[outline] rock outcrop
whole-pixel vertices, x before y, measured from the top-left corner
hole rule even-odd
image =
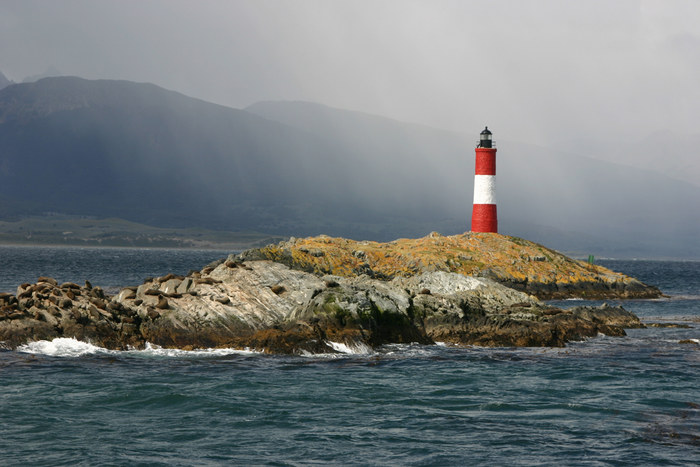
[[[141,320],[133,309],[123,307],[99,287],[92,287],[88,282],[84,287],[71,283],[58,284],[52,277],[42,277],[34,284],[23,284],[18,287],[16,295],[0,293],[0,345],[6,348],[13,348],[30,341],[63,337],[72,337],[81,340],[94,342],[108,348],[126,348],[130,346],[138,347],[144,344],[139,335]]]
[[[164,347],[188,349],[212,347],[251,348],[274,353],[331,352],[340,344],[350,347],[374,347],[389,343],[426,343],[443,342],[458,345],[510,346],[562,346],[567,342],[603,334],[615,336],[624,335],[624,328],[643,326],[636,317],[622,309],[609,306],[563,310],[549,306],[524,293],[504,286],[486,277],[475,277],[439,269],[416,271],[412,274],[389,274],[387,269],[360,268],[361,274],[337,274],[344,266],[338,262],[334,275],[314,273],[291,268],[281,262],[250,258],[260,254],[260,250],[223,260],[185,276],[170,275],[148,279],[139,287],[126,287],[111,297],[93,285],[61,284],[50,278],[41,278],[34,284],[22,284],[15,294],[0,294],[0,341],[5,348],[13,348],[32,340],[72,337],[112,349],[141,348],[148,342]],[[320,248],[303,254],[334,261],[327,252]],[[363,265],[378,253],[366,248]]]
[[[490,233],[467,233],[447,237],[436,233],[417,239],[400,239],[386,243],[366,241],[361,242],[324,236],[296,239],[244,252],[241,257],[248,260],[265,259],[283,263],[294,269],[320,274],[333,274],[349,278],[364,274],[380,280],[390,280],[396,277],[409,277],[428,272],[442,271],[488,278],[514,289],[528,293],[542,299],[582,298],[593,299],[626,298],[655,298],[661,296],[660,290],[623,274],[614,272],[604,267],[575,260],[543,246],[520,238]]]

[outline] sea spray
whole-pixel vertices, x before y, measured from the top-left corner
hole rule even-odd
[[[327,341],[326,343],[332,348],[336,351],[343,354],[360,355],[367,355],[372,353],[372,348],[362,342],[346,343]]]
[[[52,340],[41,340],[28,343],[17,348],[17,351],[27,353],[59,357],[78,357],[100,353],[106,354],[115,352],[84,342],[71,338],[57,338]]]
[[[87,342],[80,341],[73,338],[56,338],[52,340],[41,340],[28,343],[17,348],[17,352],[58,357],[79,357],[98,354],[109,355],[151,356],[179,358],[236,355],[234,354],[249,355],[261,353],[256,351],[248,349],[215,348],[187,350],[164,348],[147,343],[142,351],[134,349],[123,351],[105,349]]]

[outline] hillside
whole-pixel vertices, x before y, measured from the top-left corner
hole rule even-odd
[[[13,83],[1,72],[0,73],[0,89],[1,89]]]
[[[113,81],[89,81],[77,78],[47,78],[34,83],[12,85],[0,92],[0,199],[5,199],[0,208],[3,217],[54,212],[63,214],[115,217],[162,227],[198,226],[212,229],[253,230],[284,234],[341,233],[359,237],[389,238],[397,233],[422,231],[450,216],[431,193],[439,179],[435,173],[417,189],[407,185],[399,188],[385,184],[388,167],[375,171],[342,147],[282,124],[242,111],[199,101],[152,85]]]
[[[327,235],[386,241],[401,237],[419,237],[435,230],[454,235],[469,229],[473,183],[473,146],[479,129],[470,137],[371,115],[300,102],[266,102],[241,110],[205,102],[150,84],[104,80],[91,81],[73,77],[58,77],[12,85],[0,90],[0,220],[14,221],[27,216],[86,216],[94,218],[117,218],[156,227],[265,232],[285,236]],[[600,256],[700,257],[700,220],[685,213],[700,212],[700,188],[648,171],[608,163],[550,148],[515,143],[496,133],[498,148],[498,188],[500,231],[541,242],[556,249]]]
[[[620,164],[661,173],[666,176],[692,184],[700,187],[700,160],[698,156],[700,145],[700,133],[692,134],[685,134],[668,130],[660,130],[631,140],[611,139],[597,140],[593,139],[568,141],[561,144],[578,151],[586,153],[597,159],[611,161]]]

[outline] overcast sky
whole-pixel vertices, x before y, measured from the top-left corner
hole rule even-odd
[[[671,129],[682,133],[699,134],[700,111],[700,0],[536,0],[444,1],[376,0],[362,1],[302,0],[283,1],[67,0],[1,0],[0,5],[0,71],[16,82],[54,66],[65,75],[150,82],[202,99],[238,108],[263,100],[306,100],[474,134],[487,123],[498,136],[535,143],[569,139],[641,138],[656,130]]]

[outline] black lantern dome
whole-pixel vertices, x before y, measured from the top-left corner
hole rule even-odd
[[[479,147],[486,148],[492,148],[492,132],[488,130],[488,129],[487,125],[484,130],[480,133],[480,138]]]

